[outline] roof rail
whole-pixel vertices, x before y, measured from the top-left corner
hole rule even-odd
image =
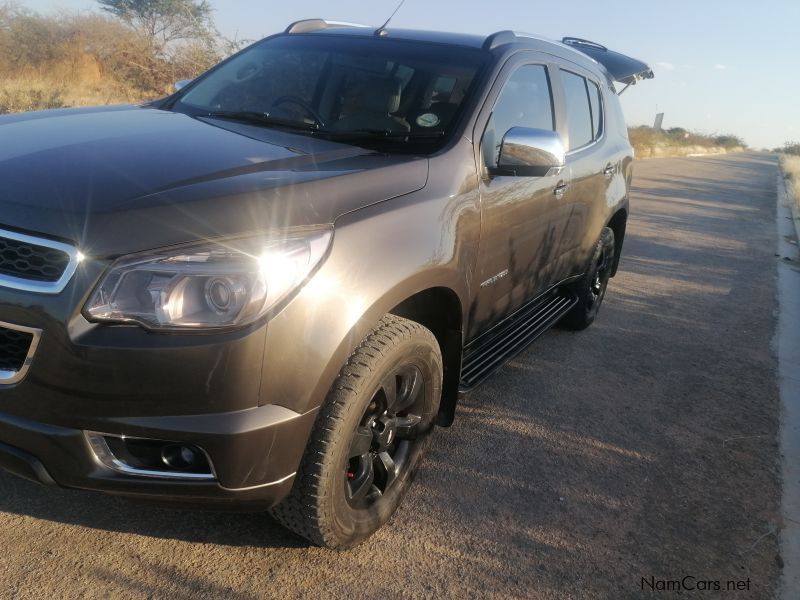
[[[562,39],[562,43],[572,46],[591,48],[595,49],[599,51],[607,51],[608,49],[604,46],[595,42],[590,41],[585,39],[574,37],[565,37]]]
[[[286,34],[301,33],[305,33],[324,30],[331,28],[372,28],[368,25],[337,21],[327,21],[323,19],[307,19],[294,22],[289,25],[285,31]]]

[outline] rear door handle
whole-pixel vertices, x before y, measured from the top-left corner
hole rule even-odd
[[[613,174],[615,170],[615,166],[612,164],[608,164],[603,171],[603,175],[606,177],[611,177]]]
[[[569,186],[569,184],[561,180],[554,189],[554,194],[557,199],[561,199],[564,195]]]

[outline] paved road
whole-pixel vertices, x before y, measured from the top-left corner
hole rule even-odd
[[[464,402],[454,428],[439,432],[436,447],[396,519],[370,542],[344,555],[309,547],[261,515],[173,512],[88,493],[47,489],[0,474],[0,597],[144,596],[178,598],[211,597],[443,597],[623,598],[641,596],[642,578],[680,579],[687,575],[701,579],[750,581],[750,592],[717,597],[767,598],[772,595],[780,570],[775,531],[779,524],[778,398],[771,342],[775,329],[775,215],[776,161],[758,154],[727,157],[652,160],[637,164],[631,221],[621,273],[612,283],[598,322],[584,333],[551,331]]]

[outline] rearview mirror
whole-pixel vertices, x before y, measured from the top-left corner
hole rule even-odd
[[[175,83],[174,86],[175,91],[180,91],[190,83],[194,80],[188,79],[183,79],[185,80],[180,80]]]
[[[490,174],[495,175],[526,176],[545,176],[552,168],[559,169],[564,167],[566,150],[559,134],[553,131],[541,129],[516,127],[509,129],[503,138],[499,155],[497,167],[490,170]]]

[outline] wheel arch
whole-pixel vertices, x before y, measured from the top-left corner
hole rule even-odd
[[[622,207],[613,214],[606,226],[612,229],[614,236],[614,260],[611,275],[612,277],[616,275],[621,255],[625,234],[628,215],[627,207]]]
[[[458,295],[452,289],[444,287],[435,287],[422,290],[405,299],[390,310],[390,314],[402,317],[421,324],[433,333],[439,344],[444,366],[442,395],[437,423],[442,426],[450,426],[454,419],[459,389],[463,343],[463,308]]]

